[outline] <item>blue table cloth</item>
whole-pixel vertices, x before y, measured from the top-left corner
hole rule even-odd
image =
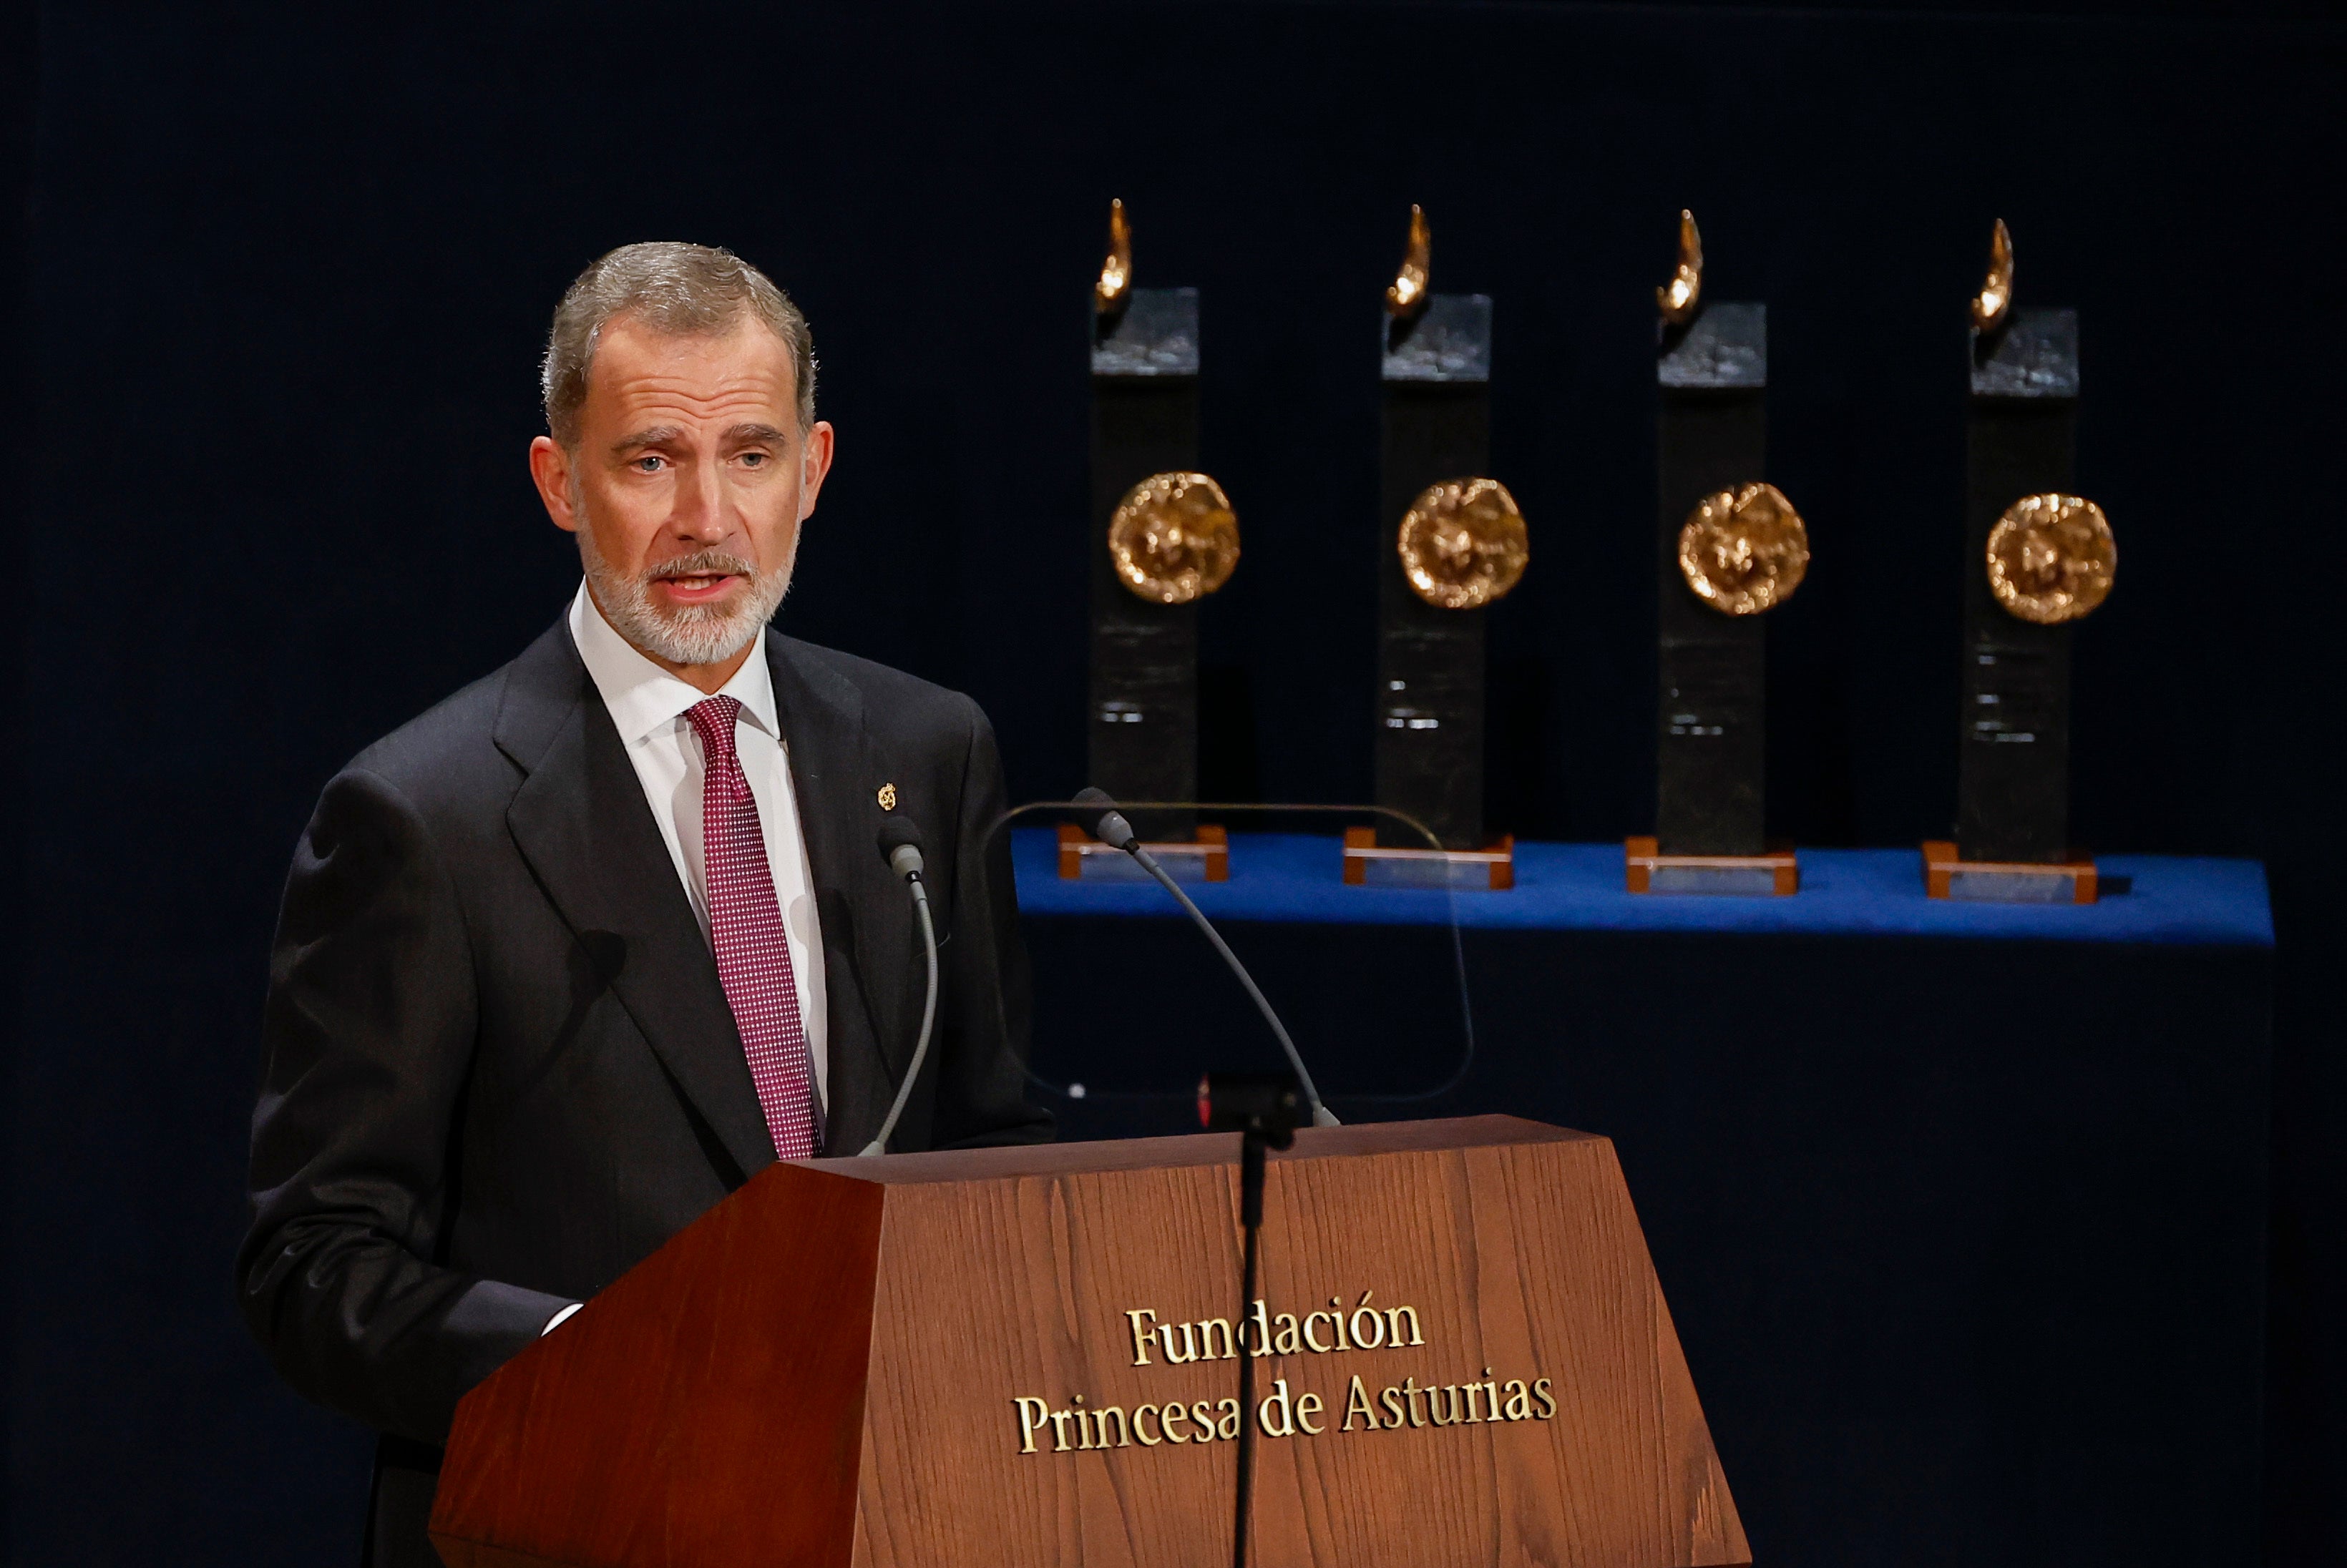
[[[2096,862],[2105,878],[2127,878],[2131,891],[2088,906],[1980,903],[1925,897],[1920,850],[1809,850],[1799,852],[1802,891],[1788,897],[1628,893],[1623,851],[1619,844],[1519,843],[1514,890],[1500,892],[1355,887],[1341,882],[1341,843],[1333,837],[1300,834],[1233,834],[1228,882],[1184,885],[1211,918],[1245,921],[1383,924],[1458,924],[1464,928],[2006,937],[2046,940],[2272,945],[2273,932],[2262,869],[2255,860],[2117,854]],[[1045,916],[1173,916],[1180,911],[1153,882],[1061,881],[1051,830],[1015,830],[1012,849],[1022,911]]]

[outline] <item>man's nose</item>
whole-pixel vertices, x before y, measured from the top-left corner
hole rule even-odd
[[[678,487],[672,523],[678,534],[706,543],[714,543],[725,537],[730,528],[723,471],[720,464],[695,463],[686,467]]]

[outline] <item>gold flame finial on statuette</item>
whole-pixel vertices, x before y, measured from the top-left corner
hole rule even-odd
[[[1385,293],[1389,315],[1399,321],[1411,321],[1423,311],[1429,300],[1430,256],[1430,233],[1421,207],[1412,204],[1406,251],[1395,279]]]
[[[2011,238],[2005,222],[1999,218],[1993,225],[1988,270],[1983,286],[1969,306],[1974,328],[1982,331],[1991,331],[2004,322],[2013,302],[2014,270]]]
[[[1113,199],[1111,206],[1108,249],[1095,285],[1095,313],[1105,316],[1120,311],[1129,298],[1132,281],[1132,252],[1130,230],[1122,199]]]
[[[1682,209],[1679,220],[1676,262],[1670,283],[1655,290],[1657,304],[1663,320],[1667,325],[1681,326],[1692,320],[1700,304],[1704,260],[1700,234],[1691,209]]]

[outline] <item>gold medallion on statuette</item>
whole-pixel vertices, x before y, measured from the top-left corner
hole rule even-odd
[[[1150,476],[1129,491],[1112,515],[1107,543],[1120,583],[1138,597],[1158,605],[1188,604],[1224,586],[1241,555],[1237,521],[1226,494],[1213,478],[1199,473],[1166,473]]]
[[[2025,497],[2007,508],[1988,535],[1985,565],[1991,589],[2000,605],[2014,617],[2038,625],[2055,625],[2081,618],[2100,606],[2112,589],[2116,568],[2116,538],[2102,508],[2083,497],[2042,493]]]
[[[1761,613],[1790,597],[1804,577],[1810,555],[1805,524],[1785,495],[1771,484],[1758,483],[1710,494],[1690,513],[1679,535],[1678,563],[1688,586],[1711,607],[1733,616]]]
[[[1426,603],[1441,609],[1474,609],[1504,596],[1521,579],[1529,559],[1527,525],[1516,503],[1502,483],[1486,477],[1443,482],[1422,491],[1400,523],[1397,548],[1409,586]]]

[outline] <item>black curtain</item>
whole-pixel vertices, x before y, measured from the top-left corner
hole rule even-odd
[[[1816,562],[1769,631],[1771,828],[1807,843],[1906,843],[1946,830],[1953,805],[1964,307],[1998,216],[2015,234],[2021,301],[2081,311],[2086,375],[2079,483],[2116,523],[2118,589],[2077,638],[2075,824],[2091,847],[2265,857],[2280,926],[2268,1534],[2276,1563],[2347,1554],[2341,1310],[2347,1306],[2347,1074],[2327,982],[2342,947],[2331,745],[2343,714],[2329,473],[2339,425],[2342,28],[2311,10],[2137,7],[2078,15],[1523,5],[1029,5],[244,9],[91,4],[10,10],[11,271],[18,680],[11,689],[17,995],[8,1112],[7,1518],[14,1560],[313,1564],[347,1555],[362,1501],[364,1440],[280,1390],[233,1321],[229,1292],[264,952],[286,858],[321,782],[356,748],[514,653],[559,610],[577,565],[527,485],[539,336],[559,289],[601,249],[654,236],[725,243],[772,271],[812,316],[841,453],[782,626],[972,691],[999,724],[1017,796],[1061,795],[1083,781],[1085,299],[1112,195],[1133,213],[1139,282],[1204,290],[1205,463],[1236,502],[1246,558],[1204,615],[1209,789],[1273,800],[1359,799],[1368,789],[1376,515],[1374,324],[1412,201],[1433,221],[1435,287],[1496,298],[1495,465],[1531,518],[1533,566],[1491,622],[1495,824],[1532,837],[1609,840],[1646,826],[1652,787],[1652,303],[1683,205],[1703,222],[1711,294],[1771,307],[1770,477],[1809,518]]]

